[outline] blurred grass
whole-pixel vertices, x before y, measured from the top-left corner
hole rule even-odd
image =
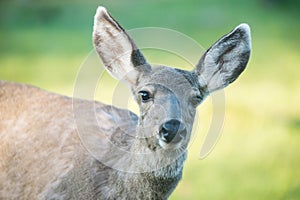
[[[60,1],[14,0],[0,3],[0,79],[28,83],[59,93],[72,96],[74,80],[81,64],[92,49],[91,35],[94,13],[98,5],[105,5],[116,19],[127,29],[149,26],[157,26],[177,30],[190,36],[206,48],[241,22],[248,22],[252,28],[253,50],[250,62],[246,70],[236,83],[226,89],[226,119],[222,135],[213,152],[203,160],[198,160],[201,145],[209,127],[212,110],[210,98],[199,108],[200,120],[200,132],[196,135],[190,148],[189,156],[185,166],[182,180],[170,199],[300,199],[300,90],[299,45],[300,39],[299,0],[256,0],[252,1],[240,0],[199,0],[181,1],[177,0],[145,1],[124,0],[120,1]],[[180,61],[170,60],[162,55],[158,57],[162,63],[167,62],[177,67]],[[108,86],[103,91],[109,91],[117,84],[108,77]],[[107,95],[102,95],[104,101],[109,102]]]

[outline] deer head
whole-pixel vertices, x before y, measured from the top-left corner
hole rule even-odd
[[[209,48],[200,59],[194,70],[188,71],[172,68],[165,66],[151,66],[133,41],[123,28],[117,23],[103,7],[99,7],[95,16],[93,38],[95,48],[108,72],[117,79],[125,81],[130,88],[134,97],[140,108],[140,115],[137,130],[137,134],[144,145],[151,151],[156,151],[160,149],[166,151],[171,151],[175,149],[185,149],[189,141],[197,106],[202,102],[209,93],[224,88],[235,80],[245,68],[249,59],[251,46],[250,41],[250,27],[246,24],[241,24],[228,34],[224,36]]]

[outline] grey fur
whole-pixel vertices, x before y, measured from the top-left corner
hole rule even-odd
[[[250,52],[250,36],[249,27],[244,24],[239,26],[212,46],[200,60],[195,70],[191,71],[185,71],[164,66],[152,67],[147,62],[132,40],[125,31],[107,12],[104,7],[99,7],[96,14],[93,37],[95,47],[107,70],[118,79],[123,79],[129,85],[133,95],[140,107],[140,113],[139,117],[129,111],[100,103],[77,99],[73,99],[41,90],[31,86],[0,81],[0,199],[150,199],[167,199],[175,188],[182,176],[183,165],[187,155],[187,146],[189,141],[197,106],[201,103],[210,92],[224,87],[236,79],[246,66]],[[186,130],[187,135],[180,135],[181,139],[173,143],[166,143],[158,133],[162,124],[171,119],[175,119],[181,122],[180,127]],[[143,102],[140,91],[147,91],[151,97],[149,101]]]

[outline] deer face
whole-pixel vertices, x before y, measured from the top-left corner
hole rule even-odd
[[[224,88],[236,79],[245,68],[250,55],[250,33],[249,26],[245,24],[241,24],[228,34],[224,36],[208,49],[200,59],[194,70],[188,71],[163,66],[153,67],[146,60],[132,40],[125,31],[109,14],[103,7],[99,7],[95,16],[93,37],[95,48],[99,55],[105,67],[111,75],[120,80],[124,80],[129,86],[140,108],[140,116],[137,131],[138,137],[146,142],[147,146],[153,151],[159,148],[166,149],[177,149],[186,147],[189,140],[197,107],[210,92]]]
[[[140,107],[140,117],[138,131],[141,137],[144,137],[147,141],[149,148],[156,149],[157,147],[167,149],[179,148],[186,146],[189,140],[195,114],[196,108],[205,97],[205,92],[200,86],[197,75],[195,73],[167,67],[163,66],[152,68],[152,71],[142,76],[136,87],[133,88],[133,93]]]

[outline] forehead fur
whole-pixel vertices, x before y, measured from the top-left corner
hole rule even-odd
[[[181,89],[185,89],[195,88],[200,89],[200,87],[196,73],[179,69],[163,66],[156,66],[155,68],[154,66],[152,72],[147,74],[143,76],[143,80],[144,79],[142,84],[160,84],[166,87],[172,88],[177,87]]]

